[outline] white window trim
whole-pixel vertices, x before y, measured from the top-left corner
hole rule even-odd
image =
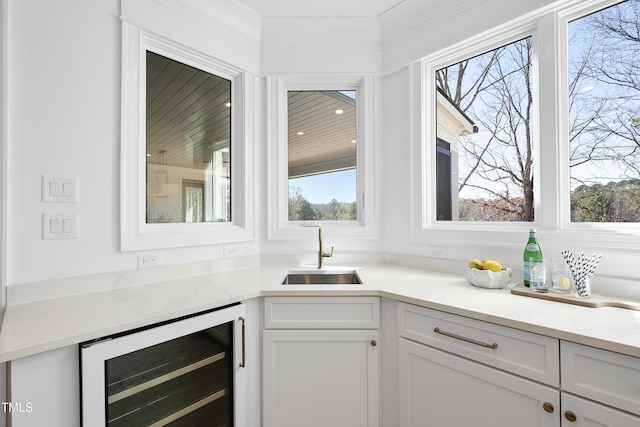
[[[470,230],[474,232],[474,236],[485,238],[492,244],[502,244],[508,239],[508,235],[532,228],[540,228],[540,183],[539,162],[534,163],[534,195],[536,218],[534,222],[490,222],[468,221],[437,221],[436,216],[435,172],[436,106],[432,100],[436,100],[435,71],[468,58],[530,36],[534,39],[533,45],[534,53],[533,78],[535,83],[538,74],[537,65],[537,29],[534,21],[527,20],[516,25],[492,30],[428,56],[410,65],[410,74],[412,99],[410,112],[411,116],[412,179],[411,237],[413,241],[434,243],[439,242],[468,242]],[[534,144],[535,156],[539,159],[539,124],[534,130]],[[537,95],[534,102],[535,114],[534,122],[538,123],[539,102]]]
[[[567,165],[569,161],[568,126],[569,121],[568,102],[568,64],[566,59],[568,55],[568,36],[567,27],[569,22],[573,20],[621,2],[620,0],[593,0],[559,10],[557,19],[558,27],[557,64],[558,62],[558,92],[559,138],[560,144],[559,161]],[[606,233],[617,233],[613,238],[620,245],[638,249],[637,237],[640,236],[640,224],[634,223],[587,223],[571,222],[570,215],[570,173],[569,168],[559,168],[563,184],[560,189],[560,229],[577,233],[592,233],[598,240],[609,239]]]
[[[411,102],[411,142],[412,172],[411,241],[435,244],[468,245],[471,234],[475,243],[481,242],[486,247],[511,247],[521,249],[522,237],[530,227],[546,233],[545,241],[551,246],[560,248],[570,242],[575,247],[593,247],[609,250],[639,253],[640,223],[572,223],[570,219],[569,178],[568,160],[567,61],[567,36],[566,25],[568,21],[620,2],[620,0],[592,0],[583,2],[561,1],[425,57],[409,66]],[[538,162],[534,165],[535,217],[533,222],[494,222],[435,221],[435,107],[431,101],[435,96],[434,71],[440,68],[506,44],[529,35],[533,35],[536,124],[534,136]],[[555,162],[553,172],[548,168],[541,174],[541,162]],[[552,52],[541,50],[538,46],[555,46]]]
[[[253,194],[254,182],[254,166],[252,142],[254,80],[240,69],[161,36],[123,22],[121,157],[121,251],[128,251],[213,244],[254,240]],[[145,69],[146,49],[230,80],[232,85],[232,132],[231,143],[232,221],[224,223],[147,224],[145,203],[146,165],[145,105],[146,81]]]
[[[371,76],[310,76],[278,77],[272,76],[267,78],[267,123],[268,145],[267,155],[268,169],[267,196],[268,240],[296,240],[309,238],[303,227],[318,226],[328,229],[338,229],[342,238],[375,237],[375,197],[373,172],[374,166],[374,114],[375,78]],[[358,146],[356,154],[357,170],[357,199],[358,219],[354,221],[288,221],[288,127],[287,118],[288,112],[287,93],[292,90],[357,90],[357,132]]]

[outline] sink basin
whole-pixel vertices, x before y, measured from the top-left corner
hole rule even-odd
[[[289,272],[282,283],[284,285],[346,285],[363,284],[356,271],[321,271],[311,271]]]

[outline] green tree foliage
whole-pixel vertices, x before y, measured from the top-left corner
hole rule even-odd
[[[357,206],[355,202],[346,203],[337,201],[335,198],[329,204],[312,204],[302,196],[301,191],[298,187],[290,186],[289,191],[288,207],[289,209],[289,221],[333,220],[357,220]]]
[[[571,197],[571,216],[573,222],[640,222],[640,180],[633,179],[603,184],[582,185],[575,189]]]
[[[289,220],[292,221],[315,220],[319,219],[320,213],[316,206],[312,204],[303,197],[299,188],[297,187],[290,187],[289,192],[288,206],[289,212]]]

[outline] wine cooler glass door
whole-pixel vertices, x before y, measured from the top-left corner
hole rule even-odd
[[[222,310],[211,312],[115,338],[81,345],[83,426],[133,427],[138,426],[186,426],[239,427],[244,425],[242,418],[244,410],[239,410],[237,396],[244,394],[243,362],[244,305],[237,305]]]

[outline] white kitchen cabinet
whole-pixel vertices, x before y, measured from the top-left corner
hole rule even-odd
[[[640,426],[640,417],[626,413],[616,409],[563,392],[562,395],[562,425],[574,427],[600,427],[604,426],[613,427],[636,427]]]
[[[488,427],[552,427],[559,426],[559,390],[460,357],[455,355],[401,338],[399,343],[400,427],[422,427],[426,426],[449,427],[469,426]]]
[[[548,337],[452,314],[404,303],[398,303],[398,330],[400,336],[436,348],[518,375],[555,387],[559,386],[558,340]]]
[[[569,342],[561,341],[562,401],[562,417],[563,425],[574,426],[600,426],[617,427],[640,426],[640,359],[633,357]]]
[[[265,298],[265,327],[284,329],[265,329],[263,333],[263,427],[378,427],[379,421],[379,305],[379,298],[338,297],[284,297],[280,298]]]
[[[31,427],[36,426],[59,427],[80,427],[80,386],[79,353],[77,345],[71,345],[53,350],[13,360],[8,363],[8,374],[7,393],[8,401],[18,405],[17,410],[11,410],[9,414],[2,414],[7,416],[7,424],[13,427]]]
[[[398,314],[399,352],[399,425],[403,427],[422,427],[426,426],[449,427],[467,426],[492,427],[540,427],[556,427],[560,425],[560,408],[558,340],[399,302]]]

